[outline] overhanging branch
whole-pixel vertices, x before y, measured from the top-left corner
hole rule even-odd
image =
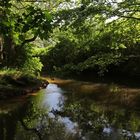
[[[116,16],[129,19],[140,20],[140,18],[139,18],[132,16],[119,15]]]
[[[49,2],[45,0],[38,0],[40,1],[36,0],[24,0],[20,2],[30,2],[28,3],[32,2],[30,3],[39,2]]]
[[[35,36],[29,39],[24,40],[22,44],[21,43],[21,47],[25,45],[27,43],[29,43],[35,41],[35,40],[37,37],[37,35],[33,35]]]

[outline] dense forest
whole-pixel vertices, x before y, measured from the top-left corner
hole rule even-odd
[[[5,0],[0,2],[0,61],[1,77],[4,75],[14,75],[14,79],[20,79],[19,84],[24,76],[30,75],[39,76],[40,73],[47,74],[69,75],[76,74],[81,74],[85,72],[92,73],[102,76],[108,73],[118,74],[126,76],[139,77],[140,75],[140,4],[138,0],[93,0],[59,0],[55,1],[45,0],[41,1],[31,0]],[[6,81],[11,80],[7,78],[1,78],[1,83],[4,85]]]
[[[79,73],[87,70],[94,71],[101,75],[108,71],[118,71],[132,75],[139,75],[140,67],[140,47],[140,3],[136,0],[131,1],[127,0],[109,0],[111,1],[103,0],[97,0],[93,1],[89,0],[65,1],[64,0],[52,1],[44,1],[12,0],[6,0],[0,2],[0,44],[1,42],[0,51],[0,65],[1,69],[16,69],[36,73],[41,72],[42,68],[46,72],[62,71],[67,73],[72,72]]]

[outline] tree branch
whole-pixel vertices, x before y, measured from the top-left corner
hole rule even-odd
[[[35,36],[29,39],[24,40],[21,45],[21,47],[25,45],[27,43],[29,43],[35,41],[35,40],[37,37],[37,35],[33,35]]]
[[[49,2],[45,0],[36,1],[38,0],[24,0],[21,2],[30,2],[28,3],[32,2],[30,3],[39,2]]]
[[[135,17],[133,16],[129,16],[121,15],[117,14],[118,17],[126,18],[129,19],[140,20],[140,18]]]

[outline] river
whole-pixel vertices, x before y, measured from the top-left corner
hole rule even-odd
[[[117,85],[113,83],[109,84],[105,83],[97,83],[93,82],[81,81],[69,79],[66,80],[62,79],[52,79],[48,78],[49,84],[46,88],[41,90],[37,93],[33,93],[26,96],[19,97],[15,99],[0,101],[0,140],[140,140],[140,107],[134,104],[134,99],[133,94],[140,94],[140,89],[131,88]],[[129,97],[126,93],[130,94]],[[123,93],[123,96],[119,96]]]

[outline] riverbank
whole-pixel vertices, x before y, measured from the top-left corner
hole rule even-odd
[[[26,95],[26,94],[34,92],[38,90],[47,86],[48,82],[48,81],[40,77],[35,76],[30,74],[26,74],[22,72],[18,71],[13,71],[15,72],[0,72],[0,100],[2,100],[12,98],[17,96]]]

